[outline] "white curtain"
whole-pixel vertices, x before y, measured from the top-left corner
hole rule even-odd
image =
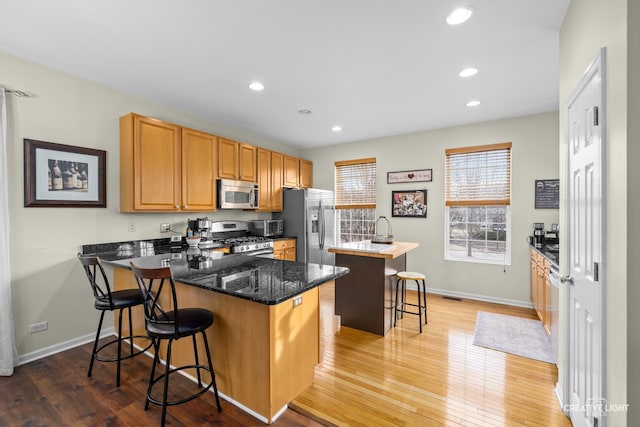
[[[12,375],[18,359],[15,344],[14,324],[12,310],[11,285],[9,225],[9,206],[7,160],[7,126],[6,93],[4,88],[0,88],[0,375],[5,376]]]

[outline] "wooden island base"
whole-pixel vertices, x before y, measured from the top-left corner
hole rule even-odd
[[[207,332],[218,388],[222,397],[246,410],[266,423],[271,423],[287,406],[297,396],[314,381],[314,367],[319,363],[319,288],[315,287],[302,294],[302,303],[294,307],[292,299],[276,305],[266,305],[177,282],[177,294],[181,307],[200,307],[212,310],[215,317],[214,325]],[[187,339],[174,342],[172,360],[176,366],[194,363],[192,341]],[[114,268],[115,289],[138,288],[130,269]],[[141,307],[136,307],[132,315],[135,332],[144,334],[144,317]]]
[[[404,242],[395,242],[386,250],[373,250],[369,251],[361,248],[356,250],[351,247],[333,247],[328,250],[336,254],[335,262],[336,266],[349,267],[350,275],[339,277],[335,282],[335,314],[340,316],[340,325],[384,336],[392,325],[394,312],[393,308],[395,287],[395,274],[406,269],[406,253],[418,247],[418,243]]]

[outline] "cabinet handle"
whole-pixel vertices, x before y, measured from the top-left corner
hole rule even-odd
[[[188,209],[188,205],[184,205],[183,208],[184,209]]]
[[[175,209],[179,209],[179,205],[175,205]]]

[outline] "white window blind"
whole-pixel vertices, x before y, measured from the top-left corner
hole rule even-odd
[[[336,209],[351,209],[376,208],[376,158],[368,158],[363,159],[335,162],[335,205]]]
[[[446,206],[476,206],[499,205],[510,205],[511,191],[511,142],[471,147],[466,147],[446,150],[445,179],[445,198]]]

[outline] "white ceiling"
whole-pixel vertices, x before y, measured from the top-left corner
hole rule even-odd
[[[246,129],[300,149],[558,110],[558,32],[570,0],[376,0],[0,0],[0,50],[95,82],[237,128]],[[452,28],[444,22],[449,12],[459,5],[471,5],[476,11],[469,22]],[[463,80],[457,73],[469,65],[480,69],[476,76]],[[249,91],[248,84],[256,79],[265,84],[264,92]],[[473,98],[483,101],[479,107],[469,108],[464,105]],[[330,130],[337,123],[344,128],[339,134]],[[313,110],[311,115],[297,114],[301,108]]]

